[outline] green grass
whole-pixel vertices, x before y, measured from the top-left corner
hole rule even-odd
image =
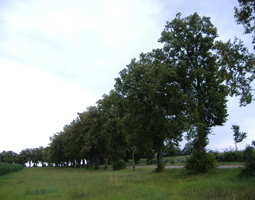
[[[0,176],[0,199],[78,199],[108,199],[115,200],[124,199],[144,199],[148,200],[167,199],[240,199],[255,199],[255,178],[245,179],[240,179],[239,176],[241,169],[217,169],[215,173],[196,175],[189,175],[185,173],[184,169],[167,169],[162,173],[155,173],[153,169],[143,168],[137,168],[134,173],[131,168],[120,171],[106,170],[101,169],[97,170],[62,168],[24,168],[23,170],[16,172]]]

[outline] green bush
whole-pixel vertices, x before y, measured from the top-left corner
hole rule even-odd
[[[185,166],[186,170],[190,173],[206,173],[211,170],[216,169],[217,165],[217,161],[214,155],[209,154],[205,152],[199,152],[195,151],[187,160]]]
[[[163,172],[163,171],[165,167],[164,168],[165,164],[163,162],[162,164],[158,164],[156,169],[154,170],[159,173],[159,172]]]
[[[17,171],[23,168],[23,166],[19,164],[14,164],[0,163],[0,175],[6,174],[9,173],[16,171]]]
[[[112,166],[113,170],[120,170],[125,169],[126,165],[125,162],[121,161],[116,161],[118,162],[113,162]]]
[[[246,147],[245,152],[245,160],[246,158],[244,168],[241,173],[241,176],[244,177],[255,177],[255,151],[253,147],[250,146]]]

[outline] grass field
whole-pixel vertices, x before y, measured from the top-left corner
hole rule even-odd
[[[125,169],[121,171],[105,170],[96,170],[64,168],[24,168],[23,170],[16,172],[0,176],[0,199],[66,199],[121,199],[150,199],[156,200],[159,199],[196,199],[239,199],[250,200],[255,199],[255,178],[243,179],[239,178],[241,168],[233,169],[217,169],[216,172],[202,175],[189,175],[185,173],[184,169],[167,169],[162,173],[155,173],[153,169],[143,168],[139,168],[134,172],[130,169]]]

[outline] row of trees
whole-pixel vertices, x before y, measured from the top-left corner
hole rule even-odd
[[[122,160],[128,153],[134,156],[134,152],[146,154],[149,163],[151,150],[157,153],[158,166],[162,166],[162,153],[165,142],[178,144],[182,138],[182,134],[186,132],[194,147],[200,153],[205,152],[205,148],[208,143],[208,136],[214,126],[221,126],[226,122],[227,112],[227,96],[240,96],[240,106],[245,106],[252,102],[251,83],[255,77],[255,60],[254,55],[249,53],[242,41],[236,38],[233,42],[229,41],[225,42],[215,40],[218,36],[217,31],[208,17],[201,17],[196,13],[184,18],[178,13],[172,22],[167,22],[159,40],[164,46],[160,49],[155,49],[148,53],[142,53],[139,60],[133,59],[129,65],[119,73],[120,77],[116,78],[114,89],[97,102],[97,106],[89,107],[84,113],[78,113],[78,117],[71,124],[64,127],[64,131],[56,134],[51,139],[50,154],[55,163],[82,158],[88,160],[89,166],[95,157],[95,165],[98,169],[100,157],[104,158],[106,168],[110,154],[114,160]]]
[[[204,153],[212,127],[221,126],[226,122],[227,115],[227,96],[240,96],[240,106],[245,106],[252,102],[251,83],[255,77],[255,56],[249,53],[242,41],[236,38],[233,42],[229,41],[225,42],[215,40],[218,36],[217,30],[211,22],[209,17],[201,17],[196,13],[184,18],[178,13],[173,21],[167,23],[158,42],[163,43],[163,48],[155,49],[148,53],[141,53],[139,60],[133,59],[129,65],[119,73],[119,77],[115,79],[114,89],[107,95],[105,95],[98,101],[96,106],[90,106],[84,113],[79,113],[77,118],[63,128],[62,132],[56,133],[50,138],[51,142],[49,147],[45,148],[44,153],[48,163],[54,163],[58,164],[72,162],[74,165],[76,160],[87,160],[90,167],[94,159],[96,170],[99,166],[99,161],[103,159],[107,169],[109,159],[119,162],[125,158],[134,158],[135,153],[146,155],[149,164],[152,153],[157,154],[158,168],[162,167],[163,150],[166,145],[177,145],[182,139],[183,133],[187,133],[187,138],[194,149],[199,153]],[[248,27],[252,27],[243,15],[245,8],[235,10],[235,15],[239,23],[248,23]],[[246,6],[249,1],[245,1],[242,5]]]
[[[33,163],[35,167],[40,161],[44,166],[44,163],[48,161],[47,158],[47,154],[46,154],[49,147],[43,148],[41,145],[40,147],[31,149],[26,149],[22,150],[19,154],[15,152],[11,151],[2,151],[0,154],[0,162],[7,163],[16,163],[24,165],[26,163],[28,163],[31,167],[31,163]]]

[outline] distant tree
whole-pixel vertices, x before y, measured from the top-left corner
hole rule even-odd
[[[255,31],[254,33],[255,27],[255,1],[253,0],[238,0],[240,8],[236,7],[235,8],[235,15],[234,15],[238,24],[242,24],[243,25],[245,30],[245,34],[249,34],[253,32],[254,32],[253,38],[254,50],[255,48]]]
[[[255,140],[253,140],[251,144],[251,145],[255,147]]]
[[[64,148],[64,142],[65,136],[63,131],[55,133],[54,134],[52,137],[50,137],[51,144],[50,142],[49,159],[50,163],[55,163],[55,166],[59,166],[61,164],[66,163],[64,162],[69,163],[69,158],[65,157]]]
[[[237,152],[237,143],[239,143],[243,141],[243,138],[244,140],[247,136],[247,133],[245,132],[240,132],[240,127],[237,125],[232,125],[232,128],[231,129],[233,130],[234,134],[233,133],[235,144],[236,150]]]
[[[176,156],[180,156],[181,154],[181,150],[179,144],[174,142],[175,141],[169,140],[171,141],[167,141],[166,145],[165,145],[163,150],[163,154],[165,157]]]
[[[119,162],[120,160],[124,158],[125,154],[125,150],[127,146],[126,139],[123,133],[121,126],[121,119],[123,115],[123,103],[122,98],[116,93],[117,92],[113,90],[111,91],[110,91],[109,95],[103,95],[103,98],[101,99],[97,102],[97,106],[102,118],[102,130],[101,135],[105,143],[104,144],[104,149],[101,154],[103,156],[105,164],[105,169],[109,168],[108,167],[108,161],[111,155],[112,160]]]
[[[48,147],[45,147],[42,153],[42,158],[44,162],[48,163],[48,166],[50,164],[50,160],[49,156],[50,146],[46,146]]]
[[[0,162],[5,162],[5,156],[4,156],[6,152],[7,151],[2,151],[0,154]]]
[[[2,151],[0,155],[1,159],[1,162],[9,163],[13,163],[17,161],[17,158],[18,154],[12,151]]]
[[[82,149],[83,144],[81,135],[82,133],[82,127],[80,119],[77,117],[76,119],[72,121],[69,125],[65,125],[63,129],[64,131],[63,149],[66,159],[67,157],[69,161],[71,161],[73,167],[75,167],[79,166],[81,161],[82,157],[80,154],[80,150]]]
[[[28,162],[30,167],[31,167],[32,157],[32,149],[27,148],[23,150],[19,153],[20,157],[22,157],[24,160],[26,164]]]
[[[81,114],[80,115],[83,131],[87,134],[84,134],[83,139],[83,146],[82,153],[85,154],[89,155],[89,154],[95,158],[95,169],[99,169],[99,165],[101,153],[105,151],[106,150],[105,145],[105,140],[102,134],[102,116],[97,107],[95,106],[90,106],[85,113]]]
[[[237,149],[237,143],[239,143],[243,141],[243,138],[244,140],[247,136],[246,134],[248,133],[244,132],[240,132],[240,127],[237,125],[232,125],[232,128],[231,129],[233,130],[234,134],[233,133],[235,144],[236,150],[237,160],[239,161]]]

